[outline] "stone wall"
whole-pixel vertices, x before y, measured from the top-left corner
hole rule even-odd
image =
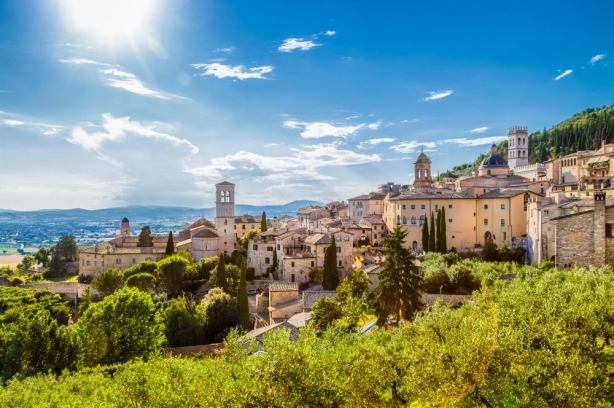
[[[29,284],[19,285],[20,288],[25,288],[41,290],[45,290],[49,289],[52,293],[72,295],[77,294],[79,298],[82,298],[86,290],[89,286],[91,294],[97,294],[95,290],[89,285],[76,282],[54,282],[52,283]]]
[[[270,306],[275,306],[289,301],[295,299],[299,299],[298,291],[277,291],[273,292],[270,292],[269,295],[270,302]]]
[[[574,264],[581,267],[587,267],[594,264],[594,260],[593,241],[594,237],[593,220],[593,210],[562,217],[556,220],[556,264],[557,268],[566,268],[570,267]]]
[[[266,274],[266,269],[272,266],[273,262],[273,253],[276,244],[274,242],[268,243],[260,242],[262,241],[251,239],[253,240],[249,240],[247,259],[247,267],[251,267],[255,269],[255,276],[260,277]],[[268,257],[268,263],[266,262]]]

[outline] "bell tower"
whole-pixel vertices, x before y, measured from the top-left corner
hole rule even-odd
[[[120,233],[119,235],[122,236],[131,236],[131,234],[129,221],[126,217],[122,220],[121,224]]]
[[[414,187],[417,191],[422,190],[426,190],[430,189],[432,184],[431,169],[431,162],[429,158],[424,154],[422,148],[420,154],[414,163]]]
[[[216,211],[215,224],[217,233],[220,239],[219,246],[221,252],[229,255],[235,248],[234,214],[235,194],[235,185],[229,182],[226,181],[216,184]]]
[[[516,126],[508,129],[508,164],[511,170],[515,169],[517,167],[524,166],[529,164],[528,159],[529,154],[528,147],[528,127]]]

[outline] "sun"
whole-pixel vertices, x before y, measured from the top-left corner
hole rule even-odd
[[[65,0],[66,16],[70,25],[78,31],[87,31],[93,34],[105,37],[115,37],[124,35],[131,37],[143,32],[151,21],[153,13],[159,0]]]

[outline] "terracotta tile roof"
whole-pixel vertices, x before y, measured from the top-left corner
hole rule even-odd
[[[282,322],[263,327],[250,331],[247,336],[261,342],[263,338],[268,332],[276,330],[283,329],[289,330],[289,337],[292,342],[296,342],[298,340],[299,332],[298,328],[286,321]]]
[[[478,198],[509,198],[524,194],[529,191],[525,189],[506,189],[508,188],[500,189],[498,188],[491,191],[479,195]]]
[[[260,224],[262,219],[262,216],[254,216],[245,214],[240,216],[235,216],[235,223],[256,223]]]
[[[329,290],[327,291],[311,291],[307,290],[303,292],[303,309],[311,309],[314,303],[318,301],[321,297],[334,298],[338,292]]]
[[[219,236],[216,232],[211,229],[207,228],[205,228],[193,235],[192,238],[218,238]]]
[[[348,201],[364,200],[379,199],[384,199],[386,196],[386,194],[377,192],[372,192],[367,194],[361,195],[348,199]]]
[[[423,191],[419,192],[415,191],[410,191],[404,192],[394,197],[390,198],[390,201],[404,200],[421,199],[460,199],[475,198],[471,194],[464,192],[454,192],[448,189],[434,189],[430,191]]]
[[[272,292],[293,291],[298,291],[299,287],[299,283],[297,282],[274,282],[269,285],[269,291]]]

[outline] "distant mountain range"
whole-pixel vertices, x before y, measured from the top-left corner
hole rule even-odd
[[[49,219],[59,220],[66,219],[86,221],[121,219],[125,217],[139,219],[145,218],[152,219],[200,218],[205,217],[212,220],[215,216],[215,207],[207,208],[197,208],[162,206],[126,206],[93,210],[89,210],[77,208],[73,209],[49,209],[30,211],[0,210],[0,221],[6,222],[17,221]],[[239,204],[235,204],[235,214],[240,215],[244,214],[261,215],[264,210],[268,218],[287,214],[294,215],[299,208],[311,205],[324,205],[324,203],[308,200],[298,200],[282,205],[266,205],[262,206]]]

